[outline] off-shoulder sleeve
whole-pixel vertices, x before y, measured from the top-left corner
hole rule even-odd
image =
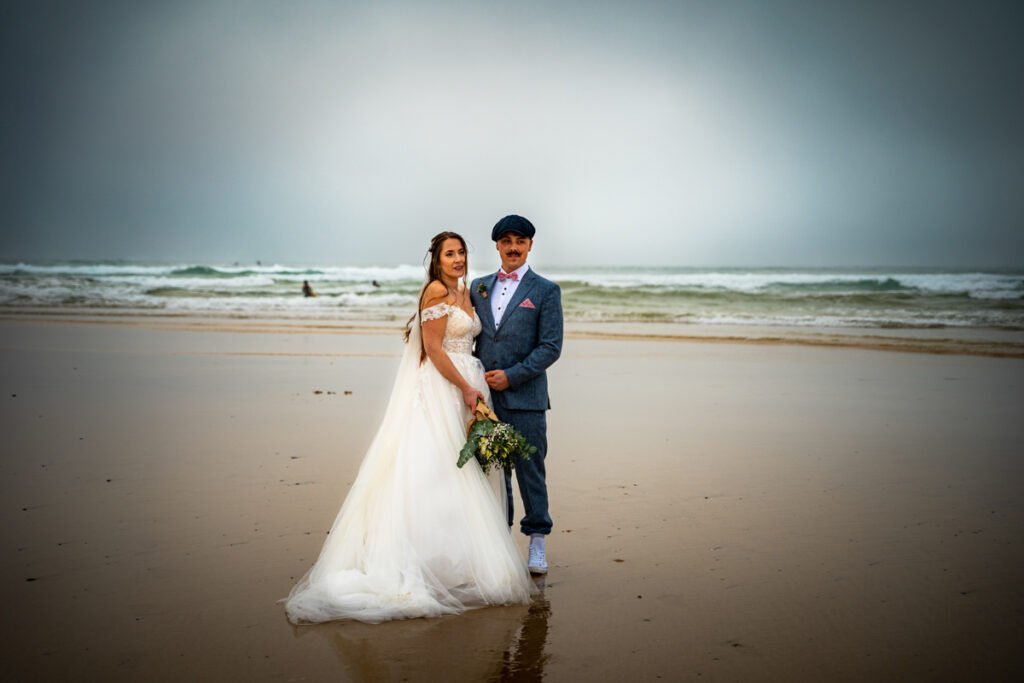
[[[449,309],[448,304],[442,302],[424,309],[420,313],[421,323],[426,322],[444,317],[449,314]]]

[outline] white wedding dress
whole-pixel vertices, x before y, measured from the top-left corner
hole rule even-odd
[[[475,607],[529,602],[536,589],[506,524],[501,471],[493,472],[490,482],[474,458],[460,469],[456,465],[470,415],[459,389],[440,374],[429,359],[420,364],[420,333],[414,325],[383,420],[317,560],[285,600],[287,616],[295,624],[347,619],[376,623],[388,620],[454,614]],[[480,330],[480,320],[459,307],[442,303],[421,311],[422,321],[447,317],[443,347],[463,377],[489,397],[481,362],[471,355],[473,340]]]

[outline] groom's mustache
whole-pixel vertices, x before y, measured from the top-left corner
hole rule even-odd
[[[513,256],[518,256],[522,254],[518,251],[510,251],[506,253],[508,254],[506,255]]]

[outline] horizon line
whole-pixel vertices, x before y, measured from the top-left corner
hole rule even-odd
[[[794,269],[807,270],[823,269],[874,270],[882,269],[943,270],[977,270],[1024,271],[1024,264],[928,264],[884,263],[876,264],[854,263],[837,263],[812,265],[791,263],[762,265],[748,264],[644,264],[634,263],[613,265],[609,264],[570,264],[544,263],[543,268],[552,270],[589,268],[605,270],[658,269],[691,269],[710,270],[725,269],[732,270],[741,269],[764,270]],[[241,267],[267,268],[288,266],[305,267],[397,268],[402,267],[423,267],[413,263],[326,263],[301,260],[289,261],[227,261],[171,260],[151,258],[108,257],[104,258],[24,258],[0,256],[0,265],[14,266],[21,265],[134,265],[194,267],[199,266],[236,268]]]

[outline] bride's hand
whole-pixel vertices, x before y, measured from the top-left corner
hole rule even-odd
[[[475,410],[478,400],[486,402],[482,393],[471,386],[468,386],[462,390],[463,400],[465,404],[471,412]]]

